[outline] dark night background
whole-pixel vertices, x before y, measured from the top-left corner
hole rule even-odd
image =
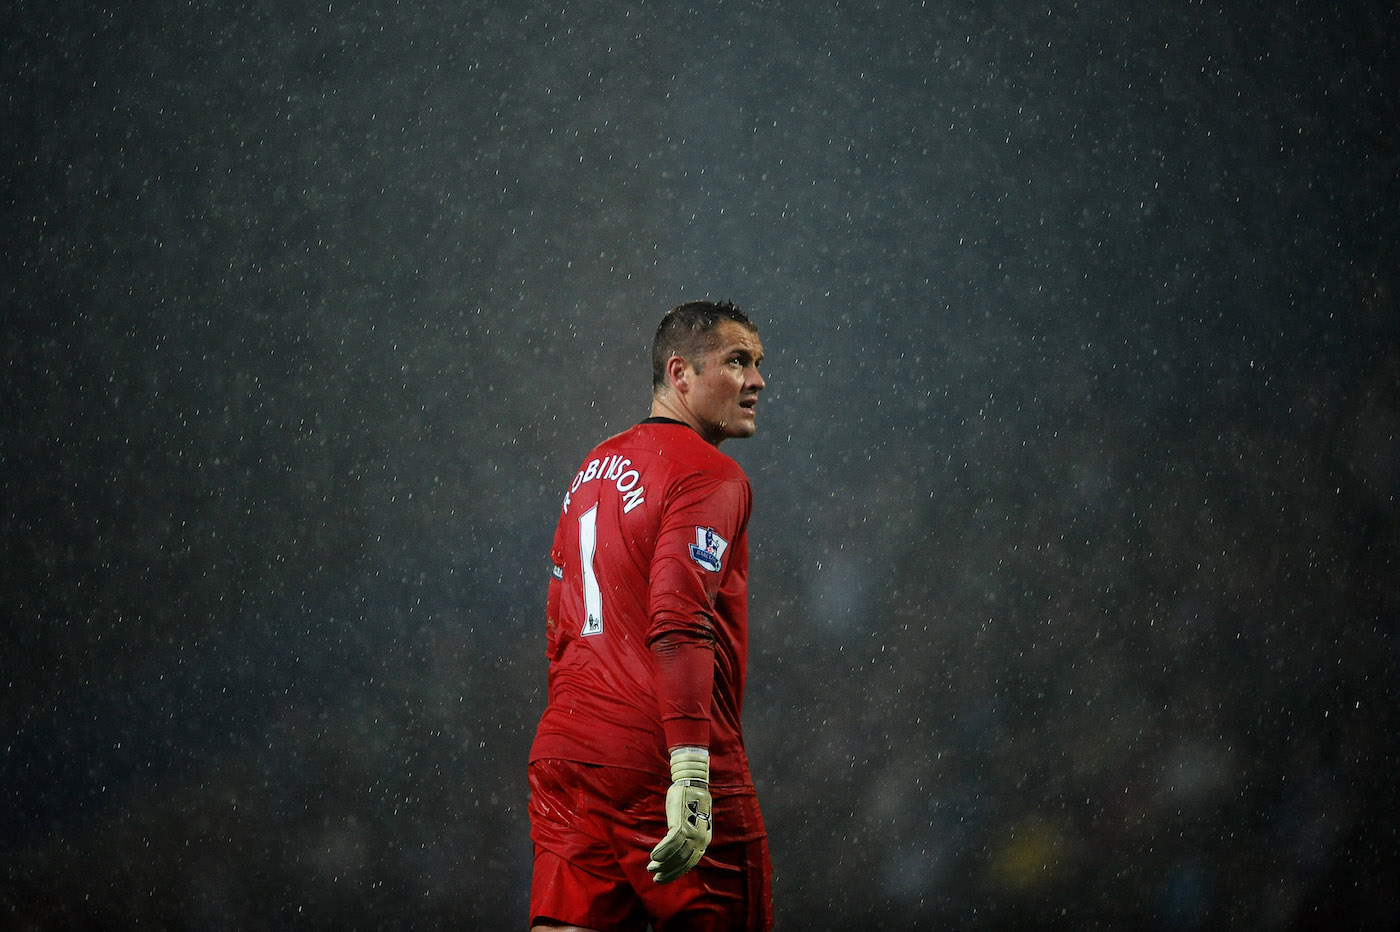
[[[769,359],[758,437],[730,446],[755,484],[748,741],[772,838],[778,928],[1394,928],[1400,918],[1396,716],[1400,453],[1400,125],[1397,15],[1388,3],[864,2],[841,3],[241,2],[20,3],[0,14],[4,388],[0,586],[0,925],[9,928],[524,928],[529,870],[524,762],[545,684],[540,631],[548,544],[565,483],[589,445],[647,414],[649,333],[664,309],[690,297],[733,298],[759,321]]]

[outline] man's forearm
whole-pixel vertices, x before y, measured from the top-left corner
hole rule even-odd
[[[714,640],[704,635],[668,631],[652,642],[651,651],[655,671],[661,719],[668,748],[687,746],[708,748],[710,739],[710,717],[714,669]]]

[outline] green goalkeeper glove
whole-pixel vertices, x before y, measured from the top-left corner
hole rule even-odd
[[[665,806],[669,833],[652,850],[648,869],[657,883],[668,883],[683,875],[698,863],[712,838],[712,802],[709,790],[709,753],[703,748],[684,747],[671,750],[671,771],[673,782],[667,793]]]

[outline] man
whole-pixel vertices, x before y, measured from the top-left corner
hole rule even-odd
[[[554,568],[547,599],[548,701],[530,754],[530,814],[534,852],[530,923],[535,930],[643,931],[768,930],[772,922],[768,846],[744,748],[740,720],[747,661],[747,535],[752,490],[740,466],[718,449],[723,440],[753,435],[763,349],[754,323],[731,303],[692,302],[675,307],[661,320],[652,345],[653,391],[651,417],[594,448],[566,490],[552,549]]]

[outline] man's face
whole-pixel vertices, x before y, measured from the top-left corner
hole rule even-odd
[[[758,367],[763,359],[763,349],[757,333],[733,321],[722,321],[716,329],[717,346],[703,357],[703,365],[692,371],[691,385],[686,404],[699,423],[702,435],[710,442],[717,445],[725,439],[752,436],[756,430],[755,409],[758,393],[766,386]]]

